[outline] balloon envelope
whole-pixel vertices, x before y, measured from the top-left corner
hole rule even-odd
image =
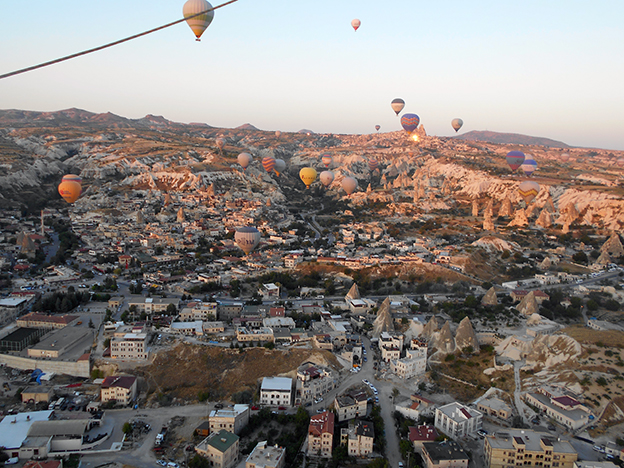
[[[65,180],[74,181],[80,184],[82,183],[82,179],[80,176],[73,174],[68,174],[64,176],[63,175],[62,181],[67,181]]]
[[[376,132],[377,131],[379,131],[381,127],[380,125],[375,125]]]
[[[526,154],[525,157],[523,164],[521,166],[522,171],[524,172],[526,176],[530,176],[537,168],[537,164],[532,155],[531,155]]]
[[[328,187],[333,182],[335,177],[333,172],[328,170],[321,172],[320,176],[319,177],[321,183],[326,187]]]
[[[270,172],[274,170],[275,166],[275,159],[273,158],[268,156],[268,157],[263,158],[262,163],[263,166],[266,171],[270,173]]]
[[[362,22],[358,19],[353,19],[351,22],[351,24],[355,31],[360,27],[361,23]]]
[[[519,184],[518,191],[520,195],[525,201],[528,205],[538,194],[540,190],[540,185],[533,181],[527,180]]]
[[[217,138],[215,141],[218,148],[221,149],[223,148],[225,143],[224,139],[221,138]]]
[[[511,151],[506,155],[506,160],[510,168],[515,171],[523,164],[525,157],[524,153],[520,151]]]
[[[214,10],[212,10],[212,6],[207,0],[188,0],[183,7],[183,15],[185,18],[203,12],[201,11],[211,10],[205,13],[186,20],[187,23],[192,30],[198,40],[214,18]]]
[[[405,131],[410,133],[417,129],[420,121],[419,115],[409,113],[405,114],[401,117],[401,124]]]
[[[397,115],[402,111],[405,105],[405,101],[404,100],[400,98],[396,98],[391,102],[391,106]]]
[[[74,203],[79,197],[81,193],[81,186],[78,182],[71,180],[65,180],[60,183],[58,187],[58,191],[65,201],[69,203]]]
[[[327,154],[323,154],[321,159],[326,168],[330,167],[329,166],[333,161],[333,159],[331,155]]]
[[[312,183],[316,180],[317,175],[317,171],[313,168],[309,167],[306,167],[301,169],[299,175],[301,180],[303,181],[307,188],[309,188]]]
[[[368,162],[368,166],[370,171],[372,172],[376,169],[378,168],[378,161],[375,159],[369,159]]]
[[[279,176],[281,172],[282,172],[285,170],[286,166],[286,164],[284,160],[280,159],[275,159],[275,165],[274,169],[277,175]]]
[[[356,179],[352,177],[345,177],[342,182],[342,187],[348,195],[351,195],[357,188],[358,184]]]
[[[458,118],[454,118],[451,123],[453,128],[456,132],[463,126],[463,120]]]
[[[281,130],[280,132],[279,130],[275,132],[275,136],[278,138],[281,137]]]
[[[248,255],[259,243],[261,237],[261,233],[257,229],[253,227],[241,227],[236,230],[235,234],[234,239],[237,245]]]
[[[237,159],[239,164],[245,169],[249,166],[253,160],[253,156],[248,153],[240,153]]]

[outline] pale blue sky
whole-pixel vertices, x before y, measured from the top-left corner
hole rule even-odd
[[[506,0],[372,1],[364,0],[241,0],[216,12],[214,21],[198,44],[185,23],[92,55],[0,81],[0,107],[47,111],[75,107],[95,112],[110,112],[135,119],[149,113],[180,122],[202,122],[221,127],[234,127],[248,122],[264,130],[296,131],[305,127],[317,132],[370,133],[378,123],[384,132],[401,128],[389,104],[394,97],[406,100],[406,112],[418,113],[428,133],[442,136],[454,134],[449,122],[457,116],[465,121],[462,131],[479,130],[522,133],[561,140],[572,145],[624,149],[624,126],[620,117],[624,106],[624,2],[620,0],[547,0],[516,2]],[[180,18],[183,1],[139,0],[92,2],[69,0],[2,1],[0,20],[0,74],[113,41]],[[356,33],[349,24],[356,17],[363,23]]]

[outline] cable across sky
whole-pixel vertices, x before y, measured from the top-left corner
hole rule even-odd
[[[151,29],[135,35],[97,47],[39,64],[0,75],[0,79],[6,78],[38,69],[92,53],[109,48],[122,43],[162,30],[218,9],[236,2],[239,0],[229,0],[229,1],[206,10],[187,16],[183,18],[156,28]]]

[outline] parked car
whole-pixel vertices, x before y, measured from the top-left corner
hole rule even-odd
[[[251,406],[251,410],[259,410],[259,407],[257,406]]]
[[[279,405],[278,410],[282,411],[286,410],[286,407],[282,406],[280,406]]]

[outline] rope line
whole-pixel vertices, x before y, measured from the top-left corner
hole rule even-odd
[[[185,21],[234,3],[239,0],[230,0],[222,4],[189,16],[150,30],[116,41],[97,47],[46,62],[0,75],[0,79],[6,78],[45,67],[98,51],[150,34],[178,24]]]

